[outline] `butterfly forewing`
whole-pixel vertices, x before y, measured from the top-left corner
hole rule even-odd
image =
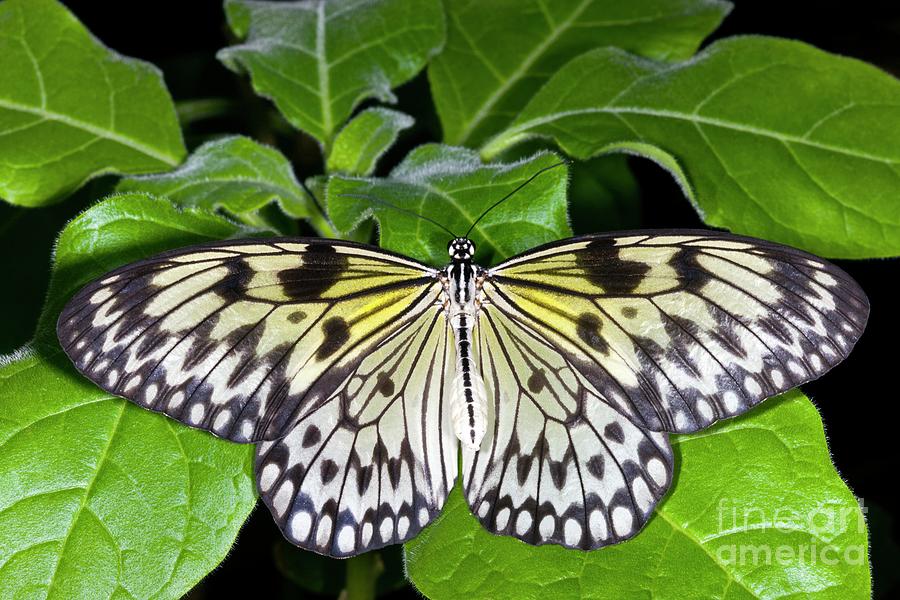
[[[283,439],[258,445],[256,469],[260,492],[288,539],[299,546],[332,556],[346,556],[410,539],[440,511],[457,475],[457,441],[446,410],[454,374],[454,359],[451,336],[441,307],[434,307],[400,329],[365,357],[328,398],[304,411],[291,431]]]
[[[492,269],[483,286],[485,301],[528,325],[555,346],[561,349],[610,404],[651,430],[685,433],[695,431],[721,419],[739,414],[760,401],[817,377],[846,357],[864,328],[869,306],[861,289],[839,268],[807,253],[772,243],[713,232],[682,232],[670,235],[643,233],[621,236],[590,236],[538,249]]]
[[[332,392],[341,383],[339,370],[332,370],[334,364],[350,365],[361,360],[366,351],[403,324],[434,305],[441,290],[432,270],[405,258],[355,244],[312,239],[229,241],[171,252],[115,270],[85,287],[67,304],[58,321],[58,338],[78,369],[105,390],[130,399],[143,406],[236,441],[275,439],[286,433],[305,406]]]

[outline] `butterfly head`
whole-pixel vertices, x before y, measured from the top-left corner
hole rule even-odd
[[[474,256],[475,250],[475,244],[470,240],[466,238],[454,238],[448,245],[448,253],[453,260],[469,260]]]

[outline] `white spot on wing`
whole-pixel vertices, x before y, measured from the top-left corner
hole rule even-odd
[[[189,419],[190,423],[194,424],[198,424],[202,419],[205,413],[205,409],[203,405],[198,403],[191,407],[190,412]],[[176,395],[181,393],[179,391]],[[174,395],[173,398],[174,401]]]
[[[528,532],[532,525],[532,517],[530,513],[526,511],[523,511],[518,514],[516,521],[516,531],[519,535],[523,535]]]
[[[216,417],[214,421],[213,428],[216,432],[222,431],[230,423],[231,417],[231,412],[228,410],[221,410]]]
[[[169,404],[169,409],[176,409],[181,405],[185,398],[184,392],[179,390],[170,397]],[[201,417],[202,417],[203,407],[200,405],[195,405],[195,407],[200,406]]]
[[[653,497],[644,479],[640,477],[636,477],[632,483],[632,490],[634,498],[638,508],[644,513],[648,513],[653,504]]]
[[[310,514],[304,511],[299,511],[292,516],[289,526],[289,532],[293,538],[299,541],[305,541],[309,534],[312,523],[312,520]]]
[[[574,546],[578,544],[581,538],[582,532],[581,524],[576,520],[571,518],[566,521],[564,527],[564,539],[566,544],[570,546]]]
[[[280,473],[280,467],[273,463],[269,463],[264,466],[260,475],[259,483],[260,489],[263,492],[268,491]]]
[[[385,517],[382,521],[380,527],[380,534],[383,541],[388,541],[392,538],[393,532],[393,520],[389,517]]]
[[[355,546],[355,531],[353,527],[349,525],[345,525],[341,529],[338,535],[337,540],[338,549],[342,552],[347,553],[352,551]]]
[[[709,402],[704,399],[699,399],[696,404],[696,409],[704,420],[707,422],[713,419],[714,416],[712,408]]]
[[[507,526],[510,514],[510,508],[505,507],[498,512],[495,521],[497,530],[503,530]]]
[[[633,529],[633,514],[629,509],[623,506],[616,506],[611,514],[612,520],[613,528],[617,536],[624,537],[630,535]]]
[[[397,531],[398,537],[403,538],[405,537],[408,531],[410,523],[409,518],[405,516],[403,516],[398,519],[397,524]]]
[[[279,518],[283,516],[293,495],[294,487],[292,482],[287,478],[282,484],[274,498],[272,503],[276,513]]]
[[[660,459],[653,457],[648,462],[646,466],[647,472],[658,486],[662,486],[665,484],[667,477],[667,470],[665,464]]]
[[[723,395],[723,401],[726,409],[730,413],[734,413],[739,409],[741,404],[740,397],[736,392],[732,391],[726,391]]]
[[[762,390],[758,382],[751,376],[746,376],[744,383],[745,388],[749,394],[755,397],[759,397],[762,393]]]
[[[326,514],[320,518],[316,533],[316,542],[318,546],[323,547],[328,541],[331,535],[332,527],[332,520],[330,515]]]
[[[781,371],[777,369],[773,369],[770,374],[772,380],[775,386],[779,388],[783,386],[784,382],[784,376]]]
[[[549,539],[553,534],[555,530],[555,518],[551,515],[545,515],[541,521],[539,525],[539,530],[540,534],[543,539]]]
[[[599,509],[592,511],[589,517],[589,529],[593,538],[599,540],[605,540],[608,536],[607,526],[605,517]]]

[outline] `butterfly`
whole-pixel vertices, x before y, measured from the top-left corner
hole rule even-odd
[[[866,326],[869,305],[861,288],[841,269],[810,254],[775,243],[713,231],[675,230],[593,234],[547,244],[488,268],[474,264],[475,244],[466,236],[450,240],[448,266],[435,268],[374,246],[319,238],[272,238],[225,241],[179,249],[121,267],[88,284],[67,303],[58,320],[58,340],[78,370],[107,392],[234,442],[256,443],[255,471],[259,492],[287,539],[299,547],[335,557],[347,557],[412,538],[438,514],[457,478],[462,453],[461,484],[472,512],[487,530],[537,545],[548,543],[589,550],[623,541],[638,533],[673,482],[673,454],[667,434],[691,433],[744,412],[769,397],[816,378],[846,357]]]

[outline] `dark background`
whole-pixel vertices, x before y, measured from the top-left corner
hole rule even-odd
[[[872,309],[868,329],[849,359],[822,379],[803,387],[822,413],[834,461],[848,485],[867,507],[876,598],[900,597],[900,580],[895,481],[900,472],[896,425],[898,346],[900,311],[897,293],[900,271],[897,260],[836,261],[868,291]],[[266,102],[253,96],[246,83],[225,69],[213,55],[230,42],[220,2],[208,0],[104,3],[64,0],[96,37],[120,53],[150,61],[161,68],[176,101],[217,97],[231,98],[219,115],[190,125],[185,134],[191,149],[215,133],[243,133],[268,142],[286,142],[299,173],[305,177],[321,168],[314,146],[259,115],[272,114]],[[741,0],[712,39],[741,34],[767,34],[799,39],[836,53],[860,58],[900,76],[900,2],[785,2]],[[11,325],[0,332],[0,353],[8,352],[30,339],[45,291],[53,238],[66,221],[104,194],[114,180],[101,178],[64,203],[51,208],[27,210],[0,204],[0,255],[14,258],[5,264],[5,279],[15,283],[6,289],[0,306]],[[227,560],[191,593],[192,598],[214,597],[247,589],[265,597],[320,597],[293,584],[284,571],[321,575],[324,597],[333,597],[342,586],[344,563],[319,559],[287,547],[266,509],[256,509]],[[624,221],[635,220],[643,227],[701,227],[701,222],[667,172],[646,160],[628,159],[641,188],[639,203],[624,207]],[[439,139],[435,118],[419,119],[420,123],[383,162],[391,164],[420,142]],[[427,82],[421,77],[400,89],[400,108],[420,116],[430,105]],[[399,548],[386,555],[385,585],[403,585]],[[388,598],[417,597],[407,586],[388,593]]]

